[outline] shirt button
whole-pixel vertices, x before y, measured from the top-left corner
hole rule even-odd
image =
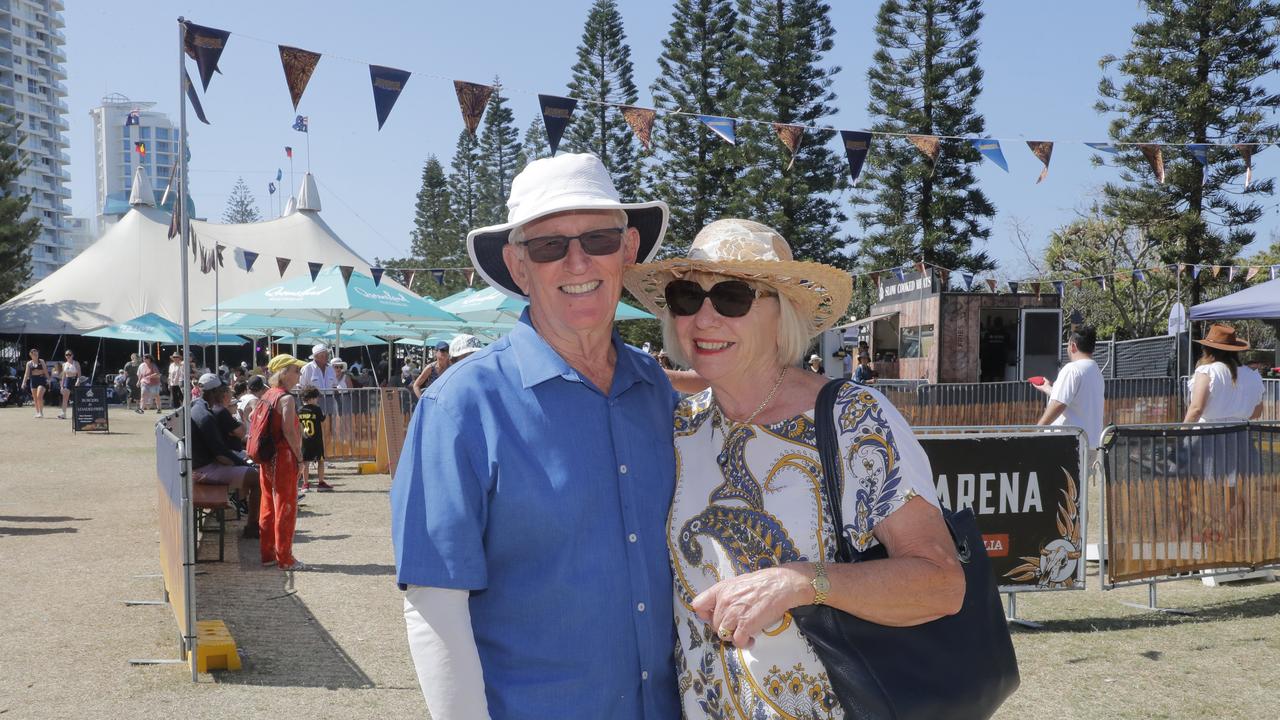
[[[619,472],[624,475],[628,473],[628,468],[625,464],[621,464],[619,468]]]
[[[650,674],[646,671],[642,671],[641,678],[642,676],[642,680],[647,680]]]
[[[627,536],[630,543],[637,543],[638,538],[637,534],[633,533],[632,533]]]
[[[640,612],[644,612],[646,608],[645,603],[641,602],[637,604],[637,611]]]

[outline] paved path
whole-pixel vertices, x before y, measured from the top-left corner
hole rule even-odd
[[[177,625],[168,606],[124,607],[123,600],[160,598],[153,425],[157,416],[122,412],[112,405],[112,435],[72,434],[68,421],[55,420],[56,410],[35,421],[30,408],[0,409],[0,639],[0,713],[4,718],[149,717],[219,718],[276,716],[313,718],[424,717],[426,713],[408,655],[388,531],[388,476],[356,476],[350,464],[341,464],[330,478],[338,492],[308,495],[299,515],[295,554],[316,570],[289,574],[260,566],[256,542],[228,539],[227,562],[217,563],[216,535],[200,550],[197,580],[197,618],[225,620],[242,650],[243,671],[206,673],[193,685],[186,665],[130,666],[129,658],[177,658]]]

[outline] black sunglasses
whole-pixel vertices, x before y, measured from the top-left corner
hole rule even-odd
[[[725,317],[741,317],[747,314],[756,298],[773,294],[767,292],[755,290],[746,282],[738,280],[728,280],[717,283],[708,290],[704,290],[698,283],[688,280],[673,280],[667,284],[664,293],[668,309],[674,316],[690,316],[695,314],[702,308],[704,301],[709,298],[716,312]]]
[[[537,263],[547,263],[561,260],[567,255],[570,242],[575,239],[579,240],[584,253],[595,256],[611,255],[620,249],[625,228],[607,228],[589,231],[577,236],[546,236],[528,239],[517,243],[526,247],[530,259]]]

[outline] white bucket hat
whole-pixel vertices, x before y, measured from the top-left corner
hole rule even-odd
[[[467,236],[467,247],[473,266],[489,284],[505,294],[518,299],[527,300],[527,296],[511,277],[502,256],[502,247],[507,244],[510,230],[546,216],[573,210],[622,210],[627,213],[629,226],[636,228],[640,236],[636,262],[648,262],[658,251],[667,227],[669,211],[665,202],[622,203],[608,171],[597,156],[590,154],[565,154],[533,161],[512,180],[507,223],[472,230]]]
[[[452,360],[457,360],[464,356],[483,348],[484,344],[476,336],[469,334],[461,333],[454,336],[449,344],[449,354]]]
[[[323,343],[319,343],[312,346],[311,353],[312,357],[322,353],[328,353],[331,351],[327,345]]]

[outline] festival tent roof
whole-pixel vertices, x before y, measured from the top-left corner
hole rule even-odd
[[[1273,320],[1280,319],[1280,279],[1275,279],[1214,300],[1191,307],[1190,315],[1192,320],[1213,320],[1246,319]]]
[[[167,238],[170,213],[139,203],[106,232],[103,237],[59,270],[0,306],[0,333],[79,333],[125,321],[149,312],[174,322],[181,323],[180,241]],[[345,244],[314,210],[304,208],[280,218],[250,224],[223,224],[191,220],[197,245],[209,249],[224,245],[224,264],[217,273],[219,298],[230,298],[301,277],[309,280],[308,262],[318,262],[327,268],[344,264],[367,272],[369,264]],[[215,273],[201,274],[198,256],[188,252],[191,322],[215,316],[202,308],[215,305]],[[308,206],[316,206],[320,201],[312,186],[304,181]],[[251,271],[246,271],[243,250],[260,254]],[[385,276],[381,285],[402,292],[404,287]],[[277,258],[291,259],[282,277],[278,269]]]
[[[129,340],[148,342],[157,342],[174,345],[181,345],[183,339],[181,326],[152,313],[148,313],[128,321],[86,333],[86,337]],[[189,337],[191,345],[215,345],[215,337],[213,333],[190,332]],[[216,344],[227,346],[243,344],[243,340],[234,334],[224,333]]]

